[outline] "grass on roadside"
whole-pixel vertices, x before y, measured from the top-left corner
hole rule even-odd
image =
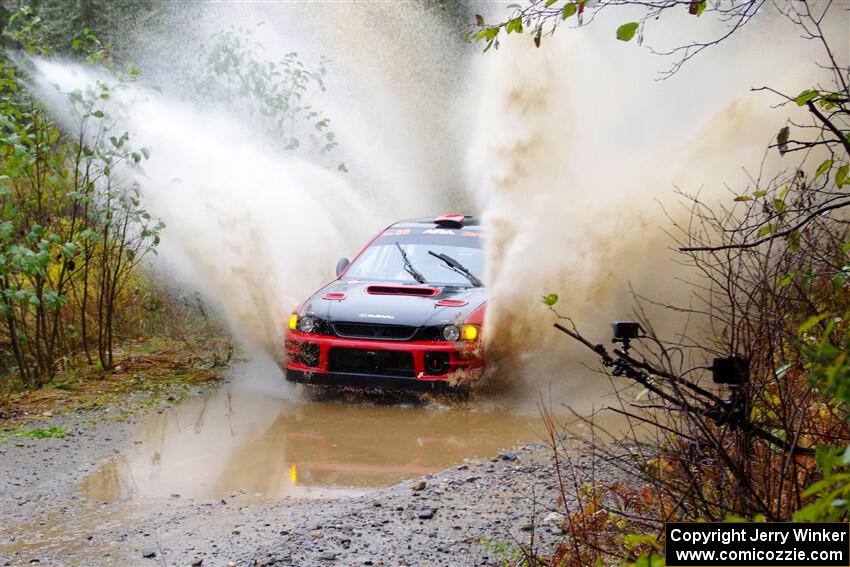
[[[187,394],[190,387],[216,380],[220,377],[223,367],[222,361],[229,362],[233,349],[226,340],[214,339],[195,342],[192,349],[187,349],[185,343],[158,337],[149,339],[138,339],[124,343],[112,369],[105,371],[82,360],[57,374],[51,382],[43,388],[12,393],[0,400],[0,430],[14,435],[28,422],[74,412],[116,407],[126,412],[152,408],[165,400],[172,402],[178,401]]]
[[[64,437],[66,433],[66,429],[62,427],[48,427],[46,428],[38,428],[27,430],[20,430],[13,434],[17,437],[27,437],[33,439],[58,438]]]

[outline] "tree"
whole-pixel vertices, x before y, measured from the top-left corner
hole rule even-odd
[[[253,41],[249,29],[233,28],[212,35],[208,43],[202,44],[199,56],[200,65],[185,72],[192,89],[208,102],[225,106],[232,112],[253,125],[281,149],[291,151],[300,149],[321,157],[329,155],[339,146],[336,135],[330,127],[330,119],[310,103],[316,92],[324,92],[328,61],[322,58],[314,68],[304,63],[296,52],[289,52],[282,59],[275,61],[263,57],[262,46]],[[338,171],[348,171],[343,162],[336,162]]]
[[[120,89],[132,76],[122,78],[112,85],[101,82],[83,91],[69,93],[69,100],[79,113],[79,128],[74,135],[62,131],[24,86],[29,62],[25,59],[19,66],[4,57],[0,63],[0,183],[0,317],[5,325],[0,341],[8,345],[23,385],[39,387],[54,374],[60,361],[81,349],[91,361],[90,347],[95,342],[101,368],[111,368],[117,304],[127,283],[146,254],[156,247],[163,226],[143,209],[138,190],[123,172],[138,167],[149,154],[148,149],[131,147],[128,132],[118,132],[107,108],[115,89]],[[9,21],[15,38],[30,54],[48,54],[49,48],[39,43],[41,20],[27,9],[15,13]],[[103,46],[90,30],[85,30],[84,39],[76,45],[92,64],[106,59]]]
[[[131,28],[129,22],[142,22],[156,17],[167,8],[161,3],[148,2],[144,0],[34,0],[27,3],[27,10],[35,17],[39,19],[39,26],[33,39],[38,45],[50,47],[54,51],[66,56],[78,57],[81,53],[73,47],[73,41],[82,38],[87,34],[82,30],[87,30],[108,45],[125,38],[121,36]]]

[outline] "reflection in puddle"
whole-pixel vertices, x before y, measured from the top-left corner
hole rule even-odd
[[[108,463],[82,481],[83,493],[97,501],[146,497],[209,497],[276,498],[284,496],[321,497],[355,494],[446,468],[469,457],[489,457],[516,444],[538,441],[543,428],[538,414],[519,415],[503,410],[421,407],[294,401],[250,388],[240,381],[205,397],[187,400],[165,413],[149,417],[136,432],[134,448],[127,454]]]

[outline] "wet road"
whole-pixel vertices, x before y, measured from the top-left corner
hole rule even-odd
[[[165,413],[151,415],[134,431],[131,449],[86,477],[81,486],[83,494],[95,501],[177,497],[228,497],[235,494],[245,498],[320,497],[355,494],[447,468],[470,457],[493,457],[499,450],[541,439],[542,425],[538,415],[484,407],[472,402],[457,406],[431,401],[421,404],[381,404],[364,400],[310,401],[291,386],[275,382],[281,380],[268,369],[248,366],[230,384],[204,397],[187,400]]]
[[[373,491],[381,500],[391,495],[404,506],[411,489],[397,483],[436,472],[434,479],[458,469],[438,472],[473,458],[480,468],[501,451],[542,440],[545,432],[534,396],[504,403],[485,398],[462,402],[443,399],[414,403],[383,403],[374,399],[314,400],[284,380],[275,364],[256,356],[249,361],[233,364],[230,380],[205,392],[199,391],[172,406],[148,414],[110,417],[110,412],[55,417],[51,425],[67,426],[69,434],[63,439],[23,440],[0,448],[0,565],[25,565],[36,559],[46,565],[149,565],[148,551],[156,551],[158,563],[179,565],[196,556],[219,558],[249,554],[256,546],[322,513],[332,522],[360,506],[370,510]],[[475,483],[457,491],[461,510],[469,510],[470,526],[486,534],[497,528],[486,522],[516,516],[507,500],[483,516],[476,509],[486,494],[498,503],[521,485],[543,482],[543,489],[551,489],[547,471],[514,477],[508,470],[501,481]],[[566,384],[568,391],[552,395],[552,399],[599,407],[603,401],[596,380]],[[608,430],[618,429],[609,414]],[[478,475],[490,474],[486,467]]]
[[[321,508],[331,499],[354,497],[458,464],[471,457],[489,458],[516,445],[540,441],[544,426],[532,404],[526,411],[512,411],[483,400],[456,404],[447,400],[387,404],[368,399],[315,401],[284,381],[279,370],[270,362],[258,359],[233,365],[231,380],[205,393],[197,394],[161,411],[114,421],[106,413],[53,418],[70,432],[64,439],[28,440],[0,447],[0,512],[0,564],[28,564],[33,558],[46,565],[138,564],[145,546],[173,549],[185,544],[185,534],[193,534],[187,553],[225,549],[234,525],[272,525],[289,522],[288,516],[300,517],[314,499]]]

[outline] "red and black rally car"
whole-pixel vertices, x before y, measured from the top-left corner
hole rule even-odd
[[[469,215],[449,214],[443,216],[399,222],[382,231],[350,262],[344,258],[337,264],[337,279],[316,292],[291,315],[285,339],[286,380],[308,384],[425,391],[462,389],[477,377],[482,367],[481,332],[487,299],[486,290],[482,281],[484,268],[484,233],[479,223]]]

